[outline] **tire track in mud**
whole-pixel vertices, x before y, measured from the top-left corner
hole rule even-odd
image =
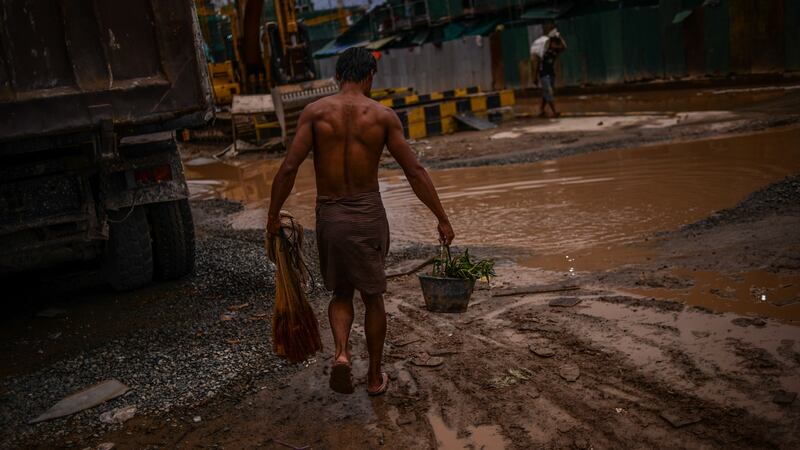
[[[600,346],[591,340],[591,328],[605,328],[613,335],[625,335],[618,325],[606,319],[568,311],[552,313],[544,303],[522,299],[512,303],[482,300],[476,309],[452,320],[426,312],[420,306],[410,305],[405,296],[394,320],[401,322],[406,335],[420,336],[422,341],[406,346],[396,357],[406,356],[407,361],[413,358],[411,352],[435,351],[431,343],[440,343],[454,329],[459,331],[456,355],[445,359],[443,366],[437,369],[417,368],[410,369],[428,395],[420,399],[432,403],[421,409],[442,409],[445,423],[461,432],[471,425],[498,424],[509,448],[554,447],[607,447],[724,446],[728,448],[742,448],[778,445],[785,436],[776,424],[740,409],[728,407],[691,393],[692,385],[702,385],[712,378],[675,345],[666,345],[654,339],[633,338],[646,345],[661,350],[676,378],[682,374],[690,381],[690,386],[675,386],[644,372],[618,351]],[[666,410],[688,412],[702,418],[698,424],[675,430],[659,416]],[[525,368],[531,376],[509,386],[490,390],[486,388],[492,379],[512,368]],[[521,314],[532,314],[542,326],[538,331],[526,333],[524,339],[503,333],[510,326],[522,326]],[[546,338],[557,351],[553,358],[539,358],[528,351],[527,341]],[[581,377],[574,383],[566,383],[558,376],[558,368],[568,361],[578,365]],[[651,323],[656,332],[674,336],[675,331]],[[738,378],[732,387],[747,389]],[[776,437],[768,434],[769,429],[777,430]],[[415,281],[398,281],[405,284]]]

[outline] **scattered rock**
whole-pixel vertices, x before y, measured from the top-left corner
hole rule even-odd
[[[549,302],[549,306],[554,307],[573,307],[581,302],[581,298],[571,297],[563,297],[554,299]]]
[[[220,321],[222,321],[224,322],[233,320],[236,316],[236,313],[234,312],[230,313],[224,313],[220,315]]]
[[[687,411],[675,409],[671,410],[661,411],[660,416],[674,427],[679,428],[692,424],[700,422],[703,419],[700,415],[693,411]]]
[[[94,449],[97,450],[110,450],[114,448],[115,448],[115,444],[111,442],[105,442],[100,444]]]
[[[753,326],[760,328],[766,326],[766,321],[760,318],[738,317],[740,318],[732,319],[732,323],[738,326],[744,327]]]
[[[777,404],[782,405],[788,405],[794,402],[797,396],[797,393],[783,390],[778,390],[773,393],[772,401]]]
[[[551,357],[555,355],[554,349],[548,346],[539,344],[532,344],[529,346],[529,350],[538,356],[542,357],[547,358]]]
[[[243,304],[232,305],[228,307],[228,310],[234,312],[250,307],[250,303],[241,303]]]
[[[201,416],[194,416],[192,420],[193,420],[194,423],[198,423],[202,421],[202,420]]]
[[[136,406],[124,406],[106,412],[100,415],[100,421],[105,423],[112,424],[121,424],[134,417],[137,409]]]
[[[411,360],[411,364],[416,366],[427,367],[436,367],[442,365],[444,361],[444,359],[438,356],[418,355]]]
[[[406,425],[414,423],[417,419],[415,413],[411,412],[410,412],[400,415],[396,421],[397,425],[400,426]]]
[[[695,337],[700,338],[705,338],[710,336],[711,334],[710,332],[706,331],[692,331],[692,333]]]
[[[565,380],[569,382],[575,382],[579,378],[580,374],[580,369],[576,364],[572,363],[566,363],[559,368],[558,374]]]

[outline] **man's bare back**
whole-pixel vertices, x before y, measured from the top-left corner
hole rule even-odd
[[[454,234],[428,173],[420,163],[406,141],[400,119],[394,111],[368,98],[363,85],[354,83],[344,84],[339,93],[319,100],[305,107],[299,119],[296,133],[286,157],[274,179],[268,217],[268,231],[277,232],[280,209],[291,191],[298,168],[313,149],[318,196],[337,198],[368,192],[377,192],[379,188],[377,176],[381,154],[385,146],[403,170],[417,197],[432,211],[439,221],[438,229],[440,240],[449,245],[453,238]]]
[[[349,95],[340,93],[321,99],[307,107],[311,127],[317,188],[318,195],[330,197],[343,197],[365,192],[378,192],[378,181],[377,176],[380,157],[387,138],[392,110],[362,95]]]

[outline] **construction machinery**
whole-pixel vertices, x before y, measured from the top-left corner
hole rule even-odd
[[[285,144],[289,143],[296,127],[297,116],[305,105],[323,96],[335,93],[338,87],[333,80],[318,80],[312,55],[311,42],[307,26],[298,16],[298,3],[305,14],[314,14],[310,19],[311,26],[336,21],[340,31],[346,30],[348,13],[339,0],[338,8],[329,13],[310,13],[311,2],[307,0],[238,0],[216,9],[208,0],[195,0],[209,59],[209,71],[217,105],[230,105],[235,95],[261,95],[271,93],[275,110],[260,113],[252,118],[235,116],[231,118],[234,138],[254,135],[257,141],[261,141],[262,128],[280,124],[281,137]],[[263,98],[255,103],[263,104]]]
[[[297,16],[297,2],[293,0],[241,0],[216,8],[207,0],[195,0],[209,59],[209,70],[218,104],[231,104],[233,94],[263,94],[276,86],[313,80],[316,76],[308,30],[305,24]],[[337,20],[346,28],[346,12],[341,7],[335,15],[323,16],[328,20]],[[320,22],[321,18],[315,18],[315,23]]]

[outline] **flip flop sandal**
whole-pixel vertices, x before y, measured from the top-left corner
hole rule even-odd
[[[337,393],[348,394],[352,394],[355,389],[353,384],[351,364],[347,363],[337,362],[332,367],[330,381],[330,388]]]
[[[389,383],[389,378],[388,373],[382,372],[383,381],[381,385],[377,390],[373,391],[367,390],[369,396],[379,396],[387,392]]]

